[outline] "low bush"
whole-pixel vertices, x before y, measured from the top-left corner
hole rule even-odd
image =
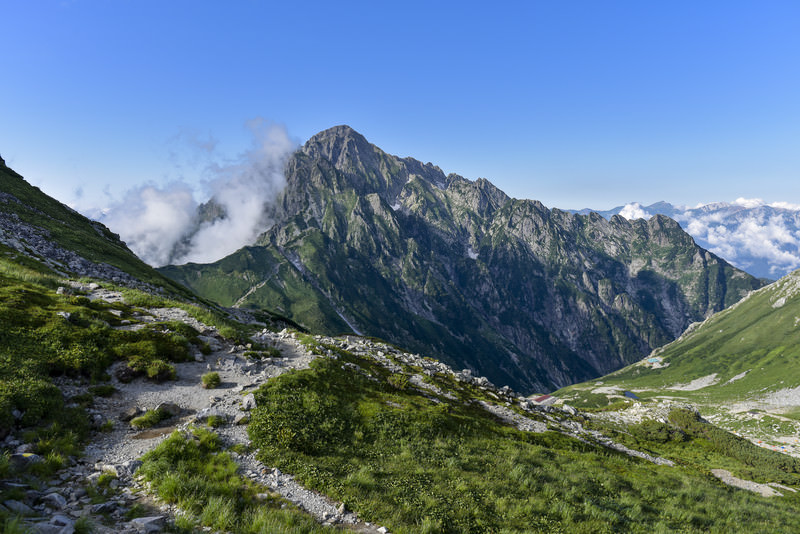
[[[225,417],[216,415],[212,415],[207,418],[206,423],[209,427],[216,428],[224,425],[227,421]]]
[[[130,423],[133,428],[138,429],[142,429],[151,428],[168,419],[173,416],[162,410],[148,410],[142,415],[132,419]]]
[[[201,380],[203,387],[207,389],[213,389],[219,387],[221,383],[221,380],[218,372],[209,372],[202,375]]]

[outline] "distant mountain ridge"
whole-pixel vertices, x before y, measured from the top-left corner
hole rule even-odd
[[[537,201],[512,199],[485,179],[472,181],[416,160],[388,155],[346,125],[319,132],[289,159],[286,169],[287,188],[265,218],[276,222],[253,244],[213,264],[164,267],[161,272],[224,305],[275,309],[319,332],[357,331],[435,355],[456,368],[469,368],[500,384],[507,384],[524,391],[544,391],[617,369],[678,336],[688,324],[737,301],[762,283],[701,248],[671,219],[661,216],[644,221],[574,215],[558,209],[550,210]]]
[[[800,269],[754,292],[736,304],[693,326],[675,341],[657,349],[644,360],[596,380],[570,386],[556,393],[562,398],[578,407],[601,405],[624,398],[623,391],[635,391],[639,400],[645,403],[652,400],[690,402],[699,408],[703,416],[729,431],[735,431],[764,446],[798,455],[800,446],[796,438],[800,425],[797,415],[800,408],[800,346],[797,342],[800,322]]]
[[[6,165],[4,160],[0,157],[0,250],[15,251],[47,266],[61,276],[86,276],[109,281],[119,285],[125,285],[187,296],[187,291],[159,273],[136,256],[118,236],[101,223],[87,218],[26,182],[23,177]]]
[[[703,247],[726,259],[736,266],[760,278],[777,279],[800,267],[800,207],[782,203],[767,204],[758,199],[739,199],[734,202],[718,202],[695,207],[677,206],[663,201],[646,206],[636,203],[631,203],[611,209],[596,211],[607,219],[617,214],[630,218],[648,218],[659,213],[674,219]],[[572,211],[581,214],[587,214],[594,210],[585,209]]]

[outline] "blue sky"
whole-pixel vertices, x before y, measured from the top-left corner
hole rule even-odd
[[[539,199],[550,207],[603,209],[636,200],[645,204],[661,200],[686,204],[757,197],[800,205],[800,2],[675,1],[665,2],[618,1],[436,2],[278,2],[124,1],[3,1],[0,40],[0,153],[12,167],[50,194],[84,208],[121,198],[126,189],[145,182],[160,184],[176,180],[200,184],[206,164],[233,159],[252,143],[246,123],[257,116],[283,125],[298,143],[335,124],[349,124],[387,152],[429,161],[471,179],[486,177],[514,197]]]

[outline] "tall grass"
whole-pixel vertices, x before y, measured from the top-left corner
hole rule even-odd
[[[240,534],[274,533],[279,534],[317,534],[337,530],[319,525],[309,516],[295,509],[276,496],[260,497],[266,490],[257,486],[237,474],[237,466],[228,453],[223,450],[218,435],[206,429],[194,428],[191,434],[174,433],[155,449],[144,456],[140,472],[162,500],[178,505],[183,511],[181,522],[186,529],[193,525]]]
[[[500,424],[477,407],[439,397],[436,403],[411,389],[398,389],[386,371],[367,360],[339,351],[339,360],[319,359],[312,362],[311,369],[280,376],[260,389],[248,431],[264,462],[296,475],[303,483],[344,502],[366,520],[382,524],[399,533],[435,532],[452,533],[493,532],[634,532],[672,531],[695,532],[792,532],[800,527],[796,495],[772,501],[727,488],[707,474],[711,466],[700,463],[674,467],[658,466],[552,432],[540,434],[523,433]],[[699,439],[647,441],[647,446],[669,445],[696,459],[708,450],[705,442]],[[765,467],[760,458],[728,458],[741,468],[749,460]],[[358,364],[358,368],[343,366],[343,360]]]

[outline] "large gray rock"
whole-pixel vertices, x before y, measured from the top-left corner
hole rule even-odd
[[[58,510],[63,510],[67,505],[67,501],[65,497],[59,493],[54,492],[44,495],[41,499],[41,501],[50,508]]]
[[[129,408],[120,414],[119,419],[124,422],[127,422],[138,416],[142,415],[145,411],[140,408],[135,406]]]
[[[34,515],[34,510],[24,503],[16,500],[6,500],[3,504],[7,509],[17,514],[24,515]]]
[[[14,470],[21,471],[33,464],[43,462],[44,460],[41,456],[31,453],[15,453],[10,456],[9,461],[10,467]]]
[[[255,397],[252,393],[245,395],[242,399],[242,406],[241,404],[242,409],[248,411],[256,408],[256,402]]]

